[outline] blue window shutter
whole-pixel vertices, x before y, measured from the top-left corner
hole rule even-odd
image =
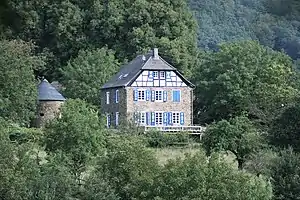
[[[134,101],[138,101],[138,90],[136,88],[134,91]]]
[[[173,102],[176,102],[176,91],[172,91],[172,96]]]
[[[168,123],[168,114],[169,113],[165,112],[163,114],[163,119],[164,125],[167,125]]]
[[[184,113],[182,112],[180,112],[180,124],[183,125],[184,125]]]
[[[167,91],[163,91],[163,101],[166,102],[167,100]]]
[[[155,124],[155,113],[153,112],[151,112],[151,125],[154,126]]]
[[[178,90],[180,91],[177,91],[177,101],[180,102],[181,101],[180,96],[181,96],[180,93],[182,91]]]
[[[146,114],[146,123],[147,125],[151,125],[151,114],[152,113],[148,112]]]
[[[172,121],[172,112],[168,112],[168,125],[172,125],[173,124]]]
[[[155,101],[155,91],[153,89],[151,92],[151,101]]]
[[[146,101],[149,101],[150,99],[150,90],[146,90]]]

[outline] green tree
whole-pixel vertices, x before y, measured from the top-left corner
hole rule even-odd
[[[72,171],[78,182],[81,183],[81,174],[85,171],[88,164],[94,156],[101,154],[105,144],[105,132],[103,124],[97,113],[96,108],[78,99],[68,99],[62,108],[62,117],[52,121],[46,126],[45,133],[45,140],[46,150],[49,152],[61,151],[68,159]]]
[[[294,149],[295,152],[300,152],[300,146],[299,148],[300,142],[300,127],[299,129],[300,121],[300,104],[296,103],[296,104],[291,106],[285,110],[282,114],[277,117],[272,124],[271,128],[269,132],[269,137],[271,144],[281,148],[286,148],[290,146]]]
[[[150,194],[147,199],[178,199],[182,200],[187,199],[198,199],[207,200],[226,199],[239,200],[239,199],[264,200],[271,199],[272,195],[272,190],[271,185],[261,178],[259,178],[244,172],[235,170],[224,161],[218,158],[218,155],[214,154],[209,160],[203,153],[198,153],[193,156],[187,155],[184,159],[170,160],[161,171],[159,171],[152,188],[150,190]]]
[[[272,184],[274,188],[274,199],[277,200],[293,200],[299,198],[300,194],[299,189],[298,190],[300,183],[300,170],[299,166],[300,162],[300,155],[295,153],[290,149],[284,151],[280,152],[280,157],[276,161],[271,169],[272,173]]]
[[[194,81],[197,87],[195,93],[196,98],[195,103],[195,118],[201,123],[210,122],[214,120],[228,119],[231,117],[237,116],[244,112],[248,112],[250,120],[254,120],[261,125],[268,125],[281,111],[284,106],[294,101],[298,94],[298,90],[293,87],[293,77],[295,77],[295,72],[293,69],[291,59],[283,53],[277,52],[259,45],[257,42],[247,41],[225,44],[221,45],[219,52],[208,53],[204,56],[194,74]]]
[[[70,61],[69,64],[62,69],[63,79],[62,77],[63,82],[62,82],[65,88],[64,93],[68,98],[79,98],[84,100],[97,106],[101,105],[100,104],[100,90],[103,85],[118,71],[120,63],[115,59],[114,52],[106,48],[103,48],[90,51],[80,51],[78,57]]]
[[[160,1],[156,0],[152,1],[138,0],[133,2],[129,0],[91,1],[82,2],[76,0],[72,1],[66,0],[61,1],[35,0],[26,3],[22,0],[12,0],[6,2],[6,16],[15,16],[17,17],[5,18],[5,22],[12,32],[8,37],[17,38],[21,38],[27,41],[31,40],[35,42],[38,46],[37,52],[48,52],[49,58],[46,69],[38,71],[51,79],[60,79],[60,67],[66,64],[71,57],[76,57],[80,49],[95,48],[100,48],[106,45],[117,53],[116,56],[122,60],[126,58],[130,60],[138,53],[144,52],[156,46],[160,48],[162,53],[185,71],[189,68],[193,67],[197,48],[196,39],[196,23],[191,12],[190,12],[185,0],[180,0],[172,1],[168,0]]]
[[[14,40],[12,41],[4,40],[0,42],[0,116],[9,119],[13,120],[21,123],[28,124],[34,115],[36,104],[37,95],[36,82],[34,76],[34,71],[40,67],[44,64],[41,58],[36,56],[32,55],[33,46],[22,41],[18,41]]]
[[[259,151],[265,144],[264,139],[260,132],[258,131],[247,117],[243,116],[239,116],[231,119],[229,121],[225,120],[222,120],[216,123],[212,123],[212,124],[208,126],[203,138],[203,145],[209,155],[214,151],[229,151],[233,153],[236,157],[238,164],[238,169],[243,169],[245,162],[249,159],[251,155]]]
[[[96,174],[100,177],[105,177],[104,181],[107,180],[120,198],[121,199],[145,199],[146,195],[147,194],[155,176],[159,172],[160,168],[158,165],[158,161],[154,158],[153,153],[148,149],[145,146],[138,138],[125,136],[112,136],[108,140],[107,145],[107,149],[106,156],[102,159],[100,158]]]

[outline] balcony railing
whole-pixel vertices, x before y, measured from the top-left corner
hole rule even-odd
[[[201,135],[203,134],[206,128],[207,127],[199,126],[145,126],[145,132],[152,131],[150,130],[155,130],[163,132],[166,132],[172,134],[172,133],[175,134],[179,132],[186,132],[190,134]]]

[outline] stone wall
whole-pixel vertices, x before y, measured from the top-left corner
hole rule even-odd
[[[123,88],[108,88],[110,89],[105,89],[101,90],[101,113],[107,115],[105,114],[110,114],[111,116],[111,126],[115,126],[115,122],[116,112],[119,112],[119,123],[120,125],[125,122],[126,122],[126,118],[127,108],[126,110],[127,97],[126,90]],[[110,100],[109,104],[106,103],[106,92],[110,92]],[[119,90],[119,101],[120,102],[116,103],[115,98],[116,100],[116,90]]]
[[[192,92],[192,88],[188,87],[159,87],[158,89],[166,91],[168,91],[167,96],[167,101],[165,102],[139,101],[134,101],[133,96],[135,87],[128,87],[126,88],[127,94],[127,117],[128,119],[132,118],[132,113],[137,112],[143,111],[144,112],[152,112],[156,111],[167,112],[184,112],[184,119],[185,117],[184,124],[185,126],[192,125],[192,117],[193,119],[192,112],[192,102],[193,104],[192,97],[193,99]],[[181,90],[181,101],[179,102],[173,102],[172,99],[172,90]],[[143,87],[143,89],[147,89],[149,90],[153,89],[157,89],[157,87],[151,88],[153,87]]]
[[[38,104],[36,124],[37,127],[41,127],[45,125],[49,120],[51,120],[60,115],[60,108],[64,101],[40,101]]]
[[[161,87],[158,89],[168,91],[167,102],[138,101],[134,101],[133,96],[135,87],[127,87],[125,88],[113,88],[105,89],[101,91],[101,112],[104,114],[111,114],[111,126],[115,126],[115,113],[119,111],[119,125],[126,125],[128,121],[132,122],[133,118],[133,113],[142,111],[145,112],[161,111],[162,112],[184,112],[184,126],[192,125],[193,121],[192,110],[193,97],[193,93],[192,88],[188,87]],[[181,90],[181,102],[172,102],[172,90]],[[119,103],[115,102],[115,90],[119,90]],[[106,105],[106,92],[110,92],[110,103]],[[156,89],[151,87],[143,87],[143,89]]]

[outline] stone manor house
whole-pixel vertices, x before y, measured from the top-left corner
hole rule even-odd
[[[129,63],[121,67],[120,71],[107,82],[101,89],[101,104],[102,112],[106,115],[107,127],[117,127],[124,123],[133,122],[141,126],[165,127],[192,126],[193,120],[193,91],[194,85],[190,82],[174,67],[159,56],[158,49],[154,48],[150,53],[143,55],[139,55]]]

